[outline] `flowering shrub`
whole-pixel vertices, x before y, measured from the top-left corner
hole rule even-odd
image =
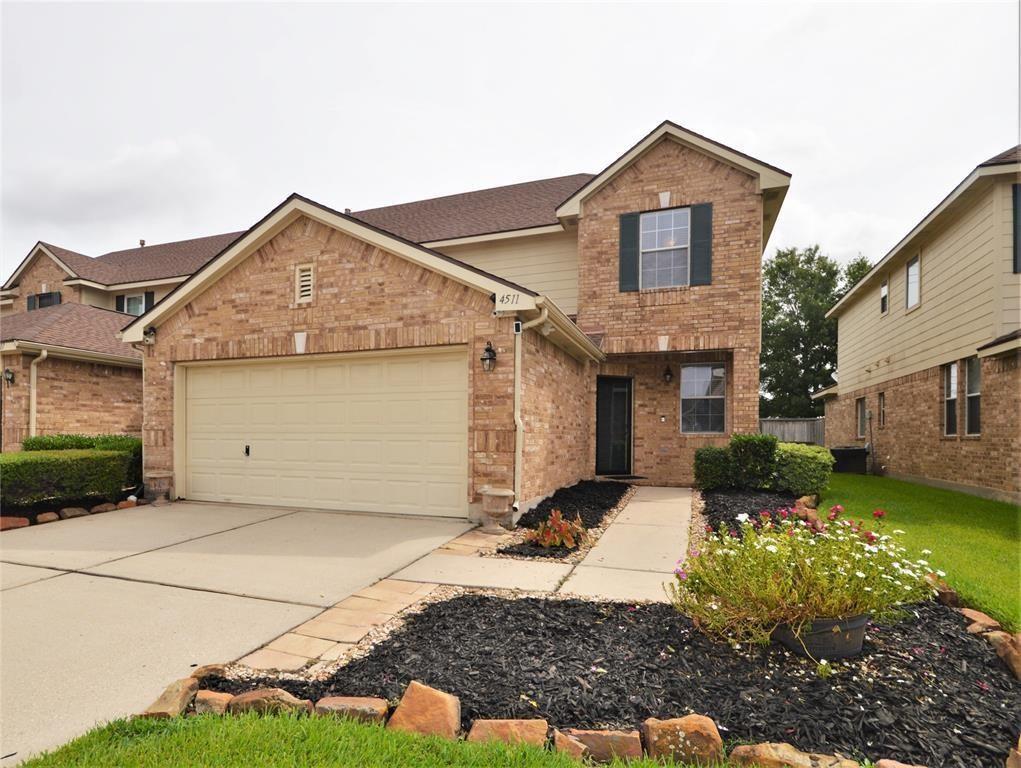
[[[573,520],[566,520],[559,509],[554,509],[547,520],[543,521],[534,529],[527,530],[525,535],[527,540],[544,548],[562,547],[573,550],[583,542],[586,534],[579,515]]]
[[[875,511],[876,529],[867,529],[863,522],[841,519],[842,507],[832,507],[820,532],[794,517],[793,510],[763,511],[756,520],[740,514],[741,531],[721,529],[709,535],[699,551],[692,551],[686,561],[675,572],[675,582],[668,587],[676,609],[692,617],[701,630],[739,642],[767,643],[776,626],[787,623],[797,635],[806,623],[823,618],[845,618],[862,614],[888,619],[900,604],[923,601],[932,591],[923,578],[931,570],[925,560],[909,561],[902,546],[882,530],[883,510]]]

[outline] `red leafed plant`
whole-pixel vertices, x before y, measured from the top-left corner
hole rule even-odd
[[[537,528],[529,530],[525,534],[528,541],[544,548],[562,547],[573,550],[583,542],[586,534],[579,515],[573,521],[565,519],[559,509],[554,509],[546,520],[540,523]]]

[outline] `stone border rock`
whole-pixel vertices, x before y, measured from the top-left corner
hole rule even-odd
[[[805,753],[786,743],[767,743],[736,746],[727,754],[716,723],[705,715],[691,714],[666,720],[648,718],[635,730],[552,728],[546,719],[476,719],[464,739],[469,742],[500,742],[513,745],[526,744],[563,753],[579,761],[588,760],[599,763],[646,757],[703,766],[720,765],[725,759],[733,766],[755,766],[759,768],[789,768],[793,766],[817,766],[821,768],[860,768],[858,762],[840,755]],[[281,688],[261,688],[235,695],[200,688],[205,677],[224,674],[227,665],[213,664],[197,668],[190,677],[173,682],[139,717],[162,718],[195,715],[226,715],[253,712],[263,714],[291,713],[296,715],[343,718],[405,732],[457,740],[461,738],[461,708],[459,697],[412,680],[394,708],[382,698],[331,696],[315,702],[297,698]],[[906,765],[891,759],[881,759],[875,768],[926,768]],[[1006,768],[1017,768],[1011,761],[1018,753],[1012,749]]]
[[[104,513],[115,510],[127,509],[149,504],[150,502],[144,498],[129,497],[117,503],[103,503],[95,505],[88,509],[81,507],[65,507],[55,511],[47,511],[36,513],[33,517],[0,515],[0,531],[10,530],[75,518]]]

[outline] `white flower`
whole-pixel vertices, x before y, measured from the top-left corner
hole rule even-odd
[[[932,551],[928,549],[923,549],[921,551],[923,555],[928,555],[932,554]]]
[[[900,535],[907,533],[903,530],[899,529],[896,529],[892,532],[895,534],[902,534]]]
[[[748,521],[749,517],[750,516],[746,513],[741,513],[736,516],[736,518],[739,522],[743,523]]]
[[[865,573],[860,571],[856,571],[855,574],[858,578],[865,578],[866,574]]]
[[[768,551],[772,553],[777,553],[778,549],[775,545],[768,545],[764,548]]]
[[[944,571],[938,570],[936,572],[939,577],[941,577],[941,578],[946,576],[946,574]]]

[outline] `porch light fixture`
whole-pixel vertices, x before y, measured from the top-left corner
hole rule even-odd
[[[3,379],[9,386],[13,384],[15,379],[15,375],[14,371],[10,368],[3,368]]]
[[[153,325],[144,330],[142,339],[144,344],[151,345],[155,344],[156,336],[156,329]]]
[[[495,366],[497,354],[493,347],[491,342],[487,340],[485,348],[480,358],[483,370],[486,372],[492,371]]]
[[[664,371],[662,375],[663,381],[668,384],[672,382],[673,378],[673,374],[671,368],[667,366]]]

